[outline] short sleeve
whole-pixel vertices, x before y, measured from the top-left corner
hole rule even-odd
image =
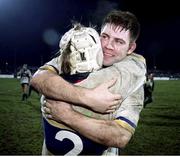
[[[54,58],[50,61],[46,63],[42,66],[38,69],[40,70],[46,70],[59,74],[61,74],[61,64],[62,66],[61,61],[61,56]]]
[[[144,97],[144,93],[143,86],[140,87],[140,88],[125,99],[121,104],[121,105],[118,110],[114,113],[115,121],[119,124],[124,128],[128,130],[132,133],[134,133],[134,132],[139,120],[140,113],[143,108]]]

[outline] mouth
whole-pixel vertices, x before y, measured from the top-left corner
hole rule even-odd
[[[102,55],[109,57],[113,57],[113,55],[109,53],[106,53],[106,52]]]

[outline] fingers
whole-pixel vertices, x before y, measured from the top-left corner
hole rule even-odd
[[[105,113],[111,113],[115,112],[118,108],[120,106],[115,105],[105,111]]]
[[[121,100],[122,98],[120,94],[114,94],[114,99],[117,100]]]
[[[44,114],[44,116],[48,119],[53,119],[52,115],[50,114]]]
[[[50,107],[54,104],[50,104],[49,101],[48,99],[44,105],[45,107],[50,108],[52,108]]]
[[[50,108],[49,108],[45,106],[44,105],[43,110],[44,116],[48,119],[53,119],[53,115],[52,117],[51,112]],[[46,104],[47,104],[47,103],[46,102]]]
[[[114,101],[113,105],[112,105],[106,110],[106,114],[107,113],[115,112],[119,107],[121,102],[121,100],[117,100],[115,101]]]
[[[119,100],[115,100],[112,106],[114,105],[119,106],[121,104],[122,100],[121,99]]]
[[[51,110],[45,106],[43,108],[45,114],[50,114],[51,112]]]
[[[109,109],[111,110],[107,110],[106,113],[112,113],[116,111],[115,109]]]
[[[105,112],[107,113],[111,113],[116,111],[119,107],[118,105],[115,105],[113,106],[109,109]]]
[[[44,106],[42,108],[42,112],[43,112],[45,117],[48,119],[53,119],[52,115],[51,114],[51,108],[50,107],[51,105],[48,100],[44,100],[44,105],[43,103]]]
[[[114,110],[115,109],[116,110],[117,109],[119,105],[114,105],[112,106],[107,110],[111,109],[109,110]]]

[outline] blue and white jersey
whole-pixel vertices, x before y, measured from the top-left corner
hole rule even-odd
[[[28,69],[21,69],[18,73],[19,76],[20,74],[20,83],[23,84],[29,84],[30,80],[30,79],[32,76],[31,71]]]
[[[48,152],[48,154],[59,155],[102,155],[102,153],[108,148],[104,146],[94,142],[91,140],[90,140],[71,129],[63,125],[64,124],[60,125],[54,121],[48,120],[44,118],[43,119],[45,140],[45,144]]]
[[[135,54],[131,54],[121,61],[116,63],[112,66],[99,70],[89,74],[87,78],[80,82],[75,84],[87,88],[93,88],[100,84],[113,78],[117,78],[116,84],[109,89],[114,93],[119,93],[122,97],[122,101],[117,110],[113,114],[104,116],[100,114],[99,115],[82,107],[80,108],[74,106],[75,110],[87,116],[98,119],[105,119],[112,120],[116,121],[119,125],[133,134],[138,123],[140,113],[143,107],[144,96],[143,87],[146,77],[145,78],[146,70],[146,66],[144,58],[142,56]],[[72,155],[113,155],[118,155],[116,149],[112,148],[108,148],[92,141],[82,136],[75,131],[61,123],[58,123],[54,121],[44,119],[45,133],[45,143],[43,149],[43,155],[51,155],[49,154],[63,155],[69,153]],[[44,66],[39,69],[44,70],[42,69],[52,71],[56,73],[61,74],[61,58],[55,58]],[[70,137],[70,140],[67,138]]]
[[[108,148],[105,146],[97,143],[81,135],[77,132],[68,127],[61,123],[57,123],[57,122],[52,120],[46,119],[44,115],[43,116],[43,122],[44,128],[45,142],[44,149],[47,149],[45,154],[62,155],[102,155],[102,153]],[[90,73],[78,73],[80,74],[76,74],[68,76],[62,76],[63,78],[72,83],[79,82],[83,79],[87,77]]]

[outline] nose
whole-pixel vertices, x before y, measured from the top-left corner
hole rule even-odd
[[[106,43],[106,45],[105,45],[107,49],[113,49],[113,44],[112,40],[108,40]]]

